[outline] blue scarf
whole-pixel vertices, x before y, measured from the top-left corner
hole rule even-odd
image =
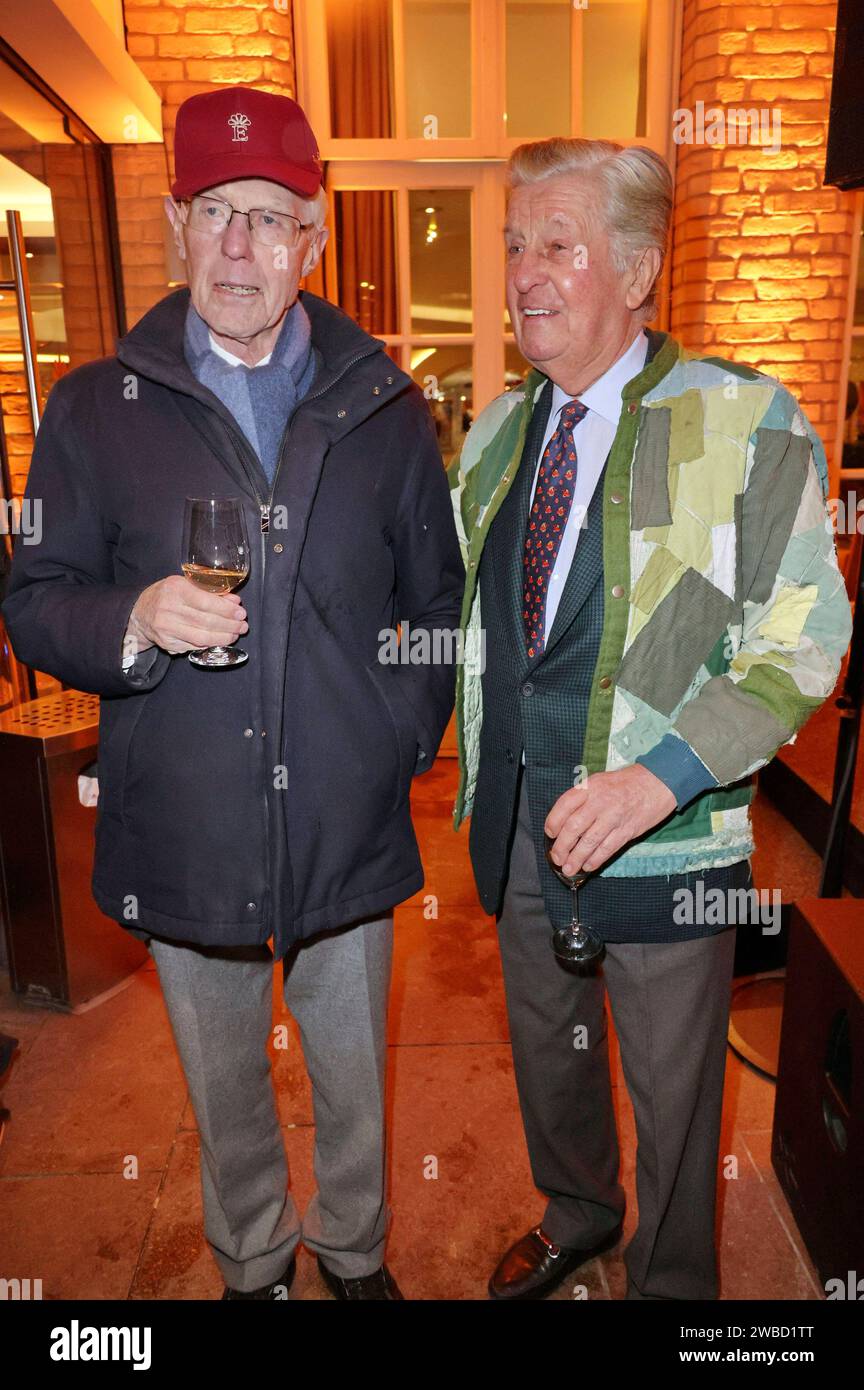
[[[275,476],[281,439],[288,422],[311,386],[316,367],[309,317],[298,298],[287,312],[269,362],[262,366],[231,365],[211,349],[209,327],[190,302],[185,323],[184,351],[191,370],[198,380],[218,397],[234,417],[258,457],[271,484]]]

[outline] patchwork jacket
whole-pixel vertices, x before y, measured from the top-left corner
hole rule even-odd
[[[606,865],[601,873],[621,877],[676,873],[732,864],[753,851],[750,811],[756,773],[796,732],[832,691],[851,635],[851,616],[826,505],[827,469],[823,445],[791,394],[777,380],[721,358],[696,356],[666,334],[651,333],[653,356],[623,391],[620,420],[601,483],[604,587],[622,586],[630,601],[607,602],[584,738],[582,761],[588,774],[644,761],[648,766],[704,767],[669,818]],[[479,760],[484,639],[477,571],[489,527],[515,479],[531,414],[547,379],[535,369],[519,389],[502,394],[480,414],[448,472],[467,578],[461,619],[465,641],[457,679],[457,725],[461,777],[454,815],[456,829],[472,810]]]

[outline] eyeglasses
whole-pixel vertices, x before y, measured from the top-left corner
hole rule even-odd
[[[181,200],[187,207],[186,225],[192,230],[218,235],[226,230],[235,214],[247,217],[251,237],[264,245],[286,245],[290,250],[298,244],[302,232],[314,226],[314,223],[303,223],[293,215],[256,208],[243,212],[223,200],[200,195],[196,195],[190,199]]]

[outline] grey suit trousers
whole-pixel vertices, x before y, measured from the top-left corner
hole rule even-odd
[[[734,927],[700,939],[671,943],[608,943],[601,971],[581,978],[558,963],[551,950],[552,927],[544,910],[523,776],[507,886],[498,925],[516,1080],[534,1181],[549,1200],[542,1222],[545,1232],[561,1246],[590,1247],[610,1236],[624,1215],[625,1197],[618,1179],[619,1151],[613,1110],[604,999],[608,993],[637,1128],[636,1183],[639,1225],[624,1254],[629,1299],[713,1299],[718,1296],[714,1228],[719,1138],[735,936]]]
[[[154,958],[199,1129],[205,1235],[227,1285],[244,1292],[278,1280],[300,1239],[339,1277],[362,1277],[381,1267],[389,1217],[385,1196],[385,1101],[386,1017],[392,959],[393,914],[315,937],[296,946],[283,962],[284,1001],[299,1026],[306,1065],[312,1085],[315,1126],[314,1168],[318,1188],[301,1220],[288,1189],[288,1172],[266,1045],[272,1029],[272,954],[269,946],[214,948],[150,938],[148,945]]]

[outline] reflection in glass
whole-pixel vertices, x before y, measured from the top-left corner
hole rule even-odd
[[[15,208],[21,212],[36,340],[40,395],[43,402],[54,379],[67,368],[69,361],[63,299],[63,285],[55,233],[55,222],[51,191],[47,184],[19,165],[15,159],[0,155],[0,202],[3,208]],[[0,293],[0,364],[12,388],[11,376],[16,378],[16,390],[20,390],[22,412],[26,412],[20,330],[15,291],[5,290]],[[3,279],[11,278],[12,271],[4,216],[0,225],[0,271]],[[4,390],[4,404],[9,415],[18,413],[9,407]],[[14,153],[23,159],[23,154],[16,149]],[[40,150],[39,165],[45,157]]]
[[[393,137],[395,133],[393,117],[393,42],[390,0],[326,0],[327,35],[332,137],[337,138],[372,139]]]
[[[419,346],[411,351],[410,368],[411,374],[426,396],[435,424],[439,447],[446,467],[460,448],[473,421],[473,354],[471,348],[467,345],[438,347]]]
[[[411,331],[424,333],[471,333],[473,324],[471,296],[471,193],[468,189],[420,190],[409,191],[410,260],[411,278]]]
[[[108,251],[101,155],[74,117],[63,113],[4,60],[0,59],[0,209],[20,212],[36,346],[37,393],[43,406],[52,384],[70,368],[112,352],[117,333],[114,288]],[[12,499],[24,494],[34,441],[18,313],[17,289],[0,290],[0,424],[5,464],[2,488]],[[4,216],[0,222],[0,278],[9,282],[12,272]],[[52,676],[36,672],[36,694],[48,694],[60,686]],[[8,684],[0,691],[0,703],[8,699]],[[23,685],[17,698],[29,697]]]
[[[338,302],[341,308],[365,330],[374,336],[399,333],[394,190],[336,190],[334,197],[335,219],[335,242],[338,282]]]
[[[582,117],[581,134],[587,138],[627,139],[644,135],[647,50],[647,16],[648,0],[593,0],[582,13]]]
[[[442,138],[469,137],[471,133],[471,25],[470,0],[404,0],[403,11],[407,134],[409,138]]]
[[[507,132],[509,137],[539,138],[571,134],[571,77],[570,61],[572,2],[568,0],[506,0],[506,70]]]

